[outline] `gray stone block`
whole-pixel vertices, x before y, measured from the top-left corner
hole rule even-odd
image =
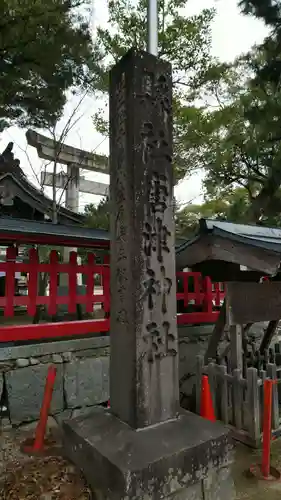
[[[83,350],[76,351],[74,354],[75,358],[83,358],[94,357],[109,356],[110,352],[110,351],[109,347],[105,348],[95,348]]]
[[[61,355],[59,354],[54,354],[53,353],[52,358],[53,363],[63,363],[63,359]]]
[[[187,488],[185,488],[167,497],[167,500],[203,500],[203,492],[202,483],[201,481]]]
[[[34,366],[35,365],[39,364],[40,363],[39,359],[31,357],[30,360],[30,364]]]
[[[40,365],[26,367],[7,372],[5,375],[10,415],[11,420],[13,424],[19,424],[22,422],[38,419],[42,402],[48,369],[48,364]],[[57,365],[57,371],[56,380],[54,388],[50,413],[53,414],[62,411],[64,406],[63,389],[63,376],[62,365]]]
[[[21,368],[29,366],[29,359],[21,358],[20,358],[16,360],[16,366],[19,368]]]
[[[96,406],[89,407],[88,405],[88,407],[78,408],[72,410],[71,418],[75,419],[75,418],[83,416],[87,416],[95,412],[95,410]]]
[[[65,354],[85,349],[91,349],[107,347],[110,345],[110,340],[109,336],[102,336],[98,337],[81,338],[74,340],[68,340],[49,342],[36,343],[29,345],[3,347],[0,351],[0,362],[14,359],[35,357],[56,353],[65,353]]]
[[[230,467],[223,467],[223,468],[215,470],[210,471],[207,477],[203,480],[204,500],[231,500],[233,497],[234,488],[234,484],[233,480],[231,476],[231,472]]]
[[[0,372],[0,402],[1,400],[2,395],[3,391],[4,381],[4,376],[2,372]]]
[[[219,424],[208,421],[188,412],[183,412],[177,419],[135,431],[106,409],[96,407],[90,415],[63,422],[63,437],[66,456],[81,470],[93,491],[100,490],[100,498],[108,500],[158,500],[162,499],[181,500],[231,500],[235,498],[234,491],[227,482],[227,477],[219,471],[216,477],[216,471],[228,467],[232,458],[228,432]],[[221,480],[225,483],[225,497],[216,497],[217,492],[214,488],[213,482]],[[204,496],[203,484],[209,497]],[[211,473],[211,479],[207,478]]]
[[[74,360],[65,365],[64,378],[64,385],[67,407],[72,408],[83,406],[91,406],[108,400],[109,396],[109,362],[108,358],[86,358],[88,359]]]

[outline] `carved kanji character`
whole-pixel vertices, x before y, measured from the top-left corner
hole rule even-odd
[[[171,236],[171,232],[168,229],[163,223],[162,219],[158,217],[156,221],[156,236],[157,242],[156,246],[157,250],[157,258],[159,262],[163,262],[163,252],[169,253],[171,251],[170,250],[168,246],[168,237]]]
[[[159,282],[155,278],[155,273],[152,269],[148,268],[147,270],[148,278],[146,281],[144,281],[143,285],[145,289],[144,293],[142,297],[143,299],[148,298],[148,307],[151,311],[154,307],[153,295],[157,296],[159,293],[160,286]]]
[[[157,173],[153,173],[150,184],[149,189],[148,201],[150,210],[149,209],[150,214],[164,213],[168,206],[168,186],[167,179],[165,175],[160,175]]]
[[[171,290],[172,285],[172,281],[171,279],[166,277],[166,271],[164,266],[161,266],[161,274],[162,274],[160,286],[162,297],[162,313],[166,315],[167,309],[167,295],[169,295]]]

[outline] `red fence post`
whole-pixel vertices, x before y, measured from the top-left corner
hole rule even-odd
[[[52,250],[50,254],[50,276],[49,297],[49,305],[48,312],[50,316],[54,316],[56,314],[57,310],[57,290],[58,266],[58,253],[54,250]]]
[[[262,460],[261,471],[264,478],[268,478],[270,471],[270,458],[271,436],[272,410],[272,388],[274,381],[272,380],[264,380],[264,399],[263,422],[263,437],[262,456]]]
[[[95,255],[92,253],[88,253],[87,260],[87,265],[88,269],[86,275],[86,312],[88,313],[92,313],[93,311],[93,301],[94,281],[94,277],[95,259]]]
[[[16,265],[15,263],[17,255],[17,247],[8,247],[6,253],[6,263],[5,286],[5,296],[6,302],[4,310],[4,317],[14,317],[14,306],[15,284],[15,277]]]
[[[35,248],[31,248],[29,252],[29,261],[28,284],[28,298],[29,300],[27,309],[28,315],[32,316],[36,315],[37,290],[39,295],[38,283],[39,261],[38,252]]]
[[[209,277],[205,277],[203,281],[204,298],[203,302],[204,310],[205,313],[212,314],[213,310],[213,298],[212,283],[210,278]]]
[[[192,273],[191,276],[193,276],[194,287],[195,301],[195,305],[197,306],[201,306],[202,304],[202,294],[201,296],[202,288],[202,277],[200,273]]]
[[[104,261],[103,271],[102,280],[103,290],[104,300],[103,307],[105,315],[109,316],[110,312],[110,273],[109,260],[109,256],[105,256]]]
[[[55,366],[50,366],[48,370],[42,406],[41,408],[39,421],[37,426],[34,444],[34,450],[39,451],[43,448],[44,444],[45,432],[46,434],[47,421],[51,403],[54,385],[55,384],[56,374],[57,371]]]
[[[30,453],[42,453],[44,449],[44,443],[47,425],[47,421],[49,413],[55,381],[57,372],[56,367],[53,365],[48,368],[43,400],[40,413],[39,421],[36,428],[35,437],[34,441],[32,445],[24,444],[23,451]]]
[[[79,294],[77,294],[77,273],[78,269],[77,262],[77,254],[75,251],[71,251],[69,257],[69,261],[68,284],[69,282],[68,291],[68,300],[69,298],[68,307],[68,312],[73,315],[76,311],[77,303],[79,298]]]

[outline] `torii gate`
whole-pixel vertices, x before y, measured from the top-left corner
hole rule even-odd
[[[56,174],[56,188],[65,188],[66,192],[66,207],[74,212],[78,212],[79,204],[79,191],[99,195],[106,195],[108,192],[108,184],[91,181],[81,178],[79,170],[82,169],[94,172],[109,174],[108,159],[106,156],[94,154],[68,145],[62,144],[34,131],[29,129],[26,133],[27,143],[36,148],[39,157],[46,160],[60,163],[67,166],[67,174]],[[53,173],[43,173],[40,178],[44,185],[53,186]]]
[[[67,166],[67,174],[57,174],[55,179],[56,187],[65,189],[66,195],[66,208],[78,213],[79,209],[79,191],[100,195],[107,195],[109,185],[106,184],[93,182],[80,177],[80,169],[109,174],[108,157],[91,153],[85,151],[68,145],[62,144],[34,131],[29,129],[26,133],[27,143],[37,149],[38,156],[43,159],[63,164]],[[53,173],[42,174],[41,179],[44,185],[53,186]],[[69,251],[78,249],[68,247],[64,249],[64,260],[69,261]],[[61,285],[68,286],[68,275],[61,274]],[[82,276],[77,275],[78,284],[82,285]]]

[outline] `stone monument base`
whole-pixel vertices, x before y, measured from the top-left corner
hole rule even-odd
[[[227,432],[219,423],[212,423],[188,412],[182,412],[177,419],[139,430],[134,430],[111,414],[109,409],[97,408],[95,412],[87,417],[81,417],[63,424],[64,434],[64,443],[66,455],[82,472],[98,500],[158,500],[162,499],[185,500],[230,500],[235,497],[233,483],[230,472],[231,456],[231,447]]]

